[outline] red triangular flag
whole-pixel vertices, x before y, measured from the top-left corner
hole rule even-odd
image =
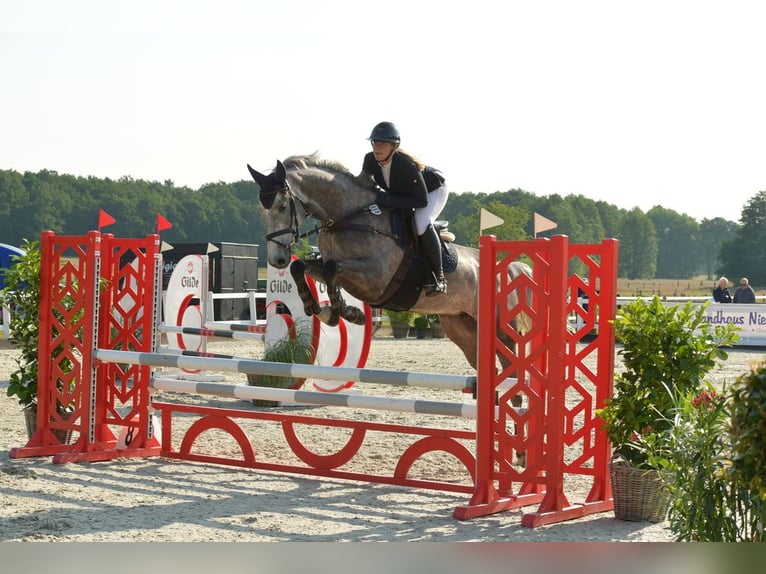
[[[169,229],[173,227],[172,223],[160,214],[157,214],[157,234],[164,230]]]
[[[98,222],[98,228],[99,230],[103,227],[111,225],[116,223],[116,219],[114,218],[102,209],[99,209]]]

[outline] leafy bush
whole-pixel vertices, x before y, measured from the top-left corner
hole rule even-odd
[[[16,359],[17,368],[10,376],[7,392],[8,397],[16,396],[20,404],[29,407],[35,406],[37,399],[39,329],[40,285],[41,254],[38,242],[24,241],[21,247],[25,253],[21,256],[14,256],[12,265],[4,271],[5,287],[0,293],[4,305],[11,309],[11,319],[9,325],[9,342],[20,349],[20,354]]]
[[[766,363],[760,363],[749,372],[738,377],[732,392],[731,423],[731,465],[727,476],[747,494],[742,496],[744,504],[748,503],[750,513],[742,519],[748,527],[746,539],[758,539],[764,542],[763,529],[766,524]]]
[[[311,364],[314,359],[315,348],[312,334],[310,329],[302,329],[294,332],[292,337],[289,332],[285,337],[274,342],[265,348],[262,360],[271,362],[301,364]],[[248,374],[247,378],[250,385],[278,388],[291,388],[296,382],[295,378],[255,374]]]
[[[665,306],[656,295],[652,300],[637,300],[623,307],[621,313],[613,322],[616,337],[624,346],[619,352],[623,359],[625,371],[615,375],[614,394],[605,407],[597,410],[597,414],[604,422],[604,427],[612,444],[615,458],[637,467],[656,468],[648,459],[647,444],[655,443],[652,448],[662,450],[664,446],[656,443],[665,439],[665,433],[673,427],[677,398],[700,392],[704,376],[719,362],[729,356],[723,348],[737,341],[736,327],[732,325],[712,325],[705,320],[706,303],[700,306],[688,302],[683,306]]]
[[[384,314],[389,317],[390,324],[406,324],[410,326],[413,326],[414,319],[417,314],[411,311],[397,311],[385,309]]]
[[[726,470],[729,464],[730,438],[728,432],[729,406],[726,389],[718,393],[709,386],[700,393],[685,395],[679,402],[672,426],[664,440],[669,447],[668,457],[657,461],[672,474],[669,483],[671,494],[671,504],[669,514],[670,529],[679,541],[729,541],[737,539],[737,523],[736,512],[723,510],[737,508],[739,494],[736,485],[724,479]]]

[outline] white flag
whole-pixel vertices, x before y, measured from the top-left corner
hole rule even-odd
[[[535,212],[534,215],[534,236],[536,237],[539,232],[541,232],[556,228],[557,224],[554,222]]]
[[[480,236],[484,229],[491,228],[503,224],[504,220],[488,211],[482,208],[480,212]]]

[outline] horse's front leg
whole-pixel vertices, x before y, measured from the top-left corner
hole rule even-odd
[[[298,294],[304,305],[304,311],[308,316],[316,315],[324,323],[330,326],[336,326],[339,322],[342,303],[338,289],[334,282],[335,272],[335,266],[331,264],[329,274],[322,259],[305,261],[301,260],[294,261],[289,268],[298,290]],[[320,306],[314,297],[305,279],[306,274],[326,284],[330,305]]]
[[[292,262],[290,266],[290,272],[297,287],[299,296],[304,306],[304,311],[308,316],[319,315],[321,310],[309,287],[305,278],[307,270],[307,262],[298,259]],[[310,261],[309,264],[315,264],[315,261]],[[318,270],[321,272],[321,268]]]

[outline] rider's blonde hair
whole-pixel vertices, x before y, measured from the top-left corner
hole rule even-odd
[[[413,162],[417,166],[418,170],[422,172],[426,166],[421,161],[409,153],[405,151],[398,147],[395,153],[401,154]]]

